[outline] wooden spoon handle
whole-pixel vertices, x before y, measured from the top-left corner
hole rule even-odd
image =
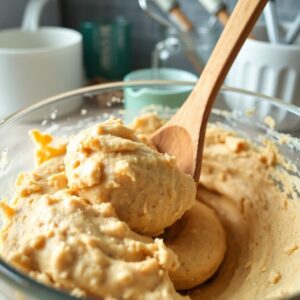
[[[218,19],[221,24],[225,27],[230,17],[230,14],[226,8],[225,8],[221,9],[221,10],[216,13],[218,14],[216,14]]]
[[[178,6],[176,6],[170,10],[170,13],[176,21],[179,26],[180,27],[182,31],[190,31],[193,29],[193,25],[191,22],[181,10]]]
[[[195,163],[194,178],[198,181],[200,174],[202,153],[207,121],[215,99],[227,74],[239,51],[252,29],[268,0],[239,0],[219,40],[200,78],[191,94],[178,112],[174,117],[174,123],[182,125],[190,134],[191,138],[199,140],[192,140],[195,153]],[[193,113],[191,117],[191,112],[196,112],[200,113]]]

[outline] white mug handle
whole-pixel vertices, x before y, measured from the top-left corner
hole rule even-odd
[[[27,4],[25,8],[25,11],[23,17],[21,28],[25,31],[35,31],[37,30],[39,26],[39,22],[42,10],[44,6],[49,0],[30,0]]]

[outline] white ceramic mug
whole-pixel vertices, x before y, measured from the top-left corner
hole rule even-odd
[[[285,102],[300,106],[300,37],[294,45],[277,44],[273,44],[266,42],[267,38],[265,27],[259,24],[255,29],[255,34],[256,40],[247,40],[236,59],[225,81],[227,85],[255,92],[282,99]],[[246,97],[239,96],[229,100],[227,104],[233,108],[237,108],[241,110],[255,110],[257,115],[263,120],[267,115],[271,114],[275,116],[279,123],[277,128],[286,129],[299,128],[300,120],[295,120],[287,119],[286,114],[281,111],[272,111],[268,104],[262,104],[257,107],[253,107],[251,102],[247,101]],[[290,24],[285,24],[284,29],[288,28]]]
[[[0,119],[18,110],[50,96],[82,86],[83,81],[82,62],[82,38],[80,33],[74,30],[58,27],[49,27],[35,28],[35,25],[28,28],[16,29],[8,29],[0,32]],[[72,110],[74,106],[65,106],[60,108],[59,114],[63,114]],[[37,15],[41,14],[39,9],[35,11]],[[39,16],[36,16],[37,21]]]

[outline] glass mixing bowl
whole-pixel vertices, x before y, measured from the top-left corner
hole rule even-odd
[[[108,118],[111,114],[129,120],[133,118],[132,112],[124,110],[123,100],[124,90],[128,89],[137,92],[147,89],[175,90],[179,88],[192,88],[195,83],[187,82],[165,81],[143,81],[139,82],[123,82],[94,86],[76,90],[50,98],[40,103],[25,109],[0,122],[0,199],[11,197],[14,190],[14,182],[19,172],[28,170],[33,167],[33,146],[28,137],[28,131],[34,128],[60,136],[68,136],[90,125]],[[300,127],[294,124],[299,124],[300,116],[300,108],[286,104],[279,100],[269,97],[245,91],[227,87],[223,87],[218,96],[215,107],[210,117],[210,122],[221,124],[236,131],[256,143],[261,143],[261,138],[266,136],[277,144],[279,149],[286,159],[294,163],[299,172],[300,168]],[[12,300],[25,299],[58,300],[77,299],[64,293],[38,283],[15,269],[0,258],[0,300]],[[236,96],[248,102],[247,111],[242,111],[226,108],[226,104],[231,98],[235,100]],[[156,110],[166,118],[174,113],[174,108],[161,108],[153,106],[143,111]],[[78,110],[78,105],[74,105],[74,111],[68,115],[60,115],[63,106],[82,103]],[[285,133],[290,135],[288,143],[281,143],[282,137],[281,133]],[[268,106],[268,115],[262,116],[261,107]],[[276,122],[278,117],[282,117],[283,113],[285,117],[285,122]],[[299,190],[295,192],[298,201],[300,195]],[[155,97],[160,97],[157,92]]]

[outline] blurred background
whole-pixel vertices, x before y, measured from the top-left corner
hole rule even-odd
[[[82,35],[82,61],[74,54],[73,60],[82,65],[83,82],[78,79],[71,84],[54,91],[57,93],[84,85],[109,81],[139,79],[171,79],[190,80],[192,75],[199,76],[217,41],[237,0],[132,0],[128,1],[120,0],[0,0],[0,48],[9,48],[1,40],[1,33],[11,28],[20,28],[26,8],[32,4],[32,12],[34,16],[34,7],[41,3],[39,27],[49,26],[59,28],[71,28]],[[244,45],[225,81],[228,85],[280,98],[287,102],[300,106],[300,0],[269,0],[269,6],[261,16],[251,37]],[[22,95],[28,94],[28,100],[4,113],[0,111],[0,117],[18,108],[35,102],[53,94],[54,90],[47,93],[31,96],[29,92],[36,86],[36,78],[32,82],[28,81],[26,93],[22,91]],[[296,27],[296,33],[293,41],[288,43],[286,39],[291,27]],[[1,84],[0,86],[0,103],[8,103],[7,98],[20,97],[11,93],[1,97]],[[170,68],[190,72],[187,76],[176,71],[162,72],[162,68]],[[8,79],[5,72],[0,81],[14,81],[14,77]],[[43,85],[50,86],[48,78],[39,84],[44,91]],[[130,74],[139,69],[150,69],[141,73]],[[34,57],[31,64],[33,67],[38,59]],[[217,9],[212,3],[222,3]],[[11,88],[15,93],[15,83]],[[56,85],[54,77],[52,85]],[[280,40],[276,35],[280,34]],[[4,88],[8,85],[3,83]]]
[[[151,52],[156,44],[161,38],[161,32],[160,25],[145,15],[141,9],[137,0],[131,0],[127,1],[121,0],[59,0],[48,2],[42,15],[41,25],[61,25],[79,30],[81,21],[97,21],[101,19],[112,19],[118,16],[123,16],[131,23],[132,31],[132,43],[135,47],[132,47],[132,69],[149,67]],[[0,29],[20,26],[25,6],[27,2],[26,0],[0,0]],[[201,6],[197,0],[179,0],[182,9],[192,22],[197,26],[207,22],[210,16],[208,12]],[[279,18],[282,20],[292,20],[300,11],[300,0],[282,0],[276,2]],[[231,10],[237,0],[227,0],[226,2]]]

